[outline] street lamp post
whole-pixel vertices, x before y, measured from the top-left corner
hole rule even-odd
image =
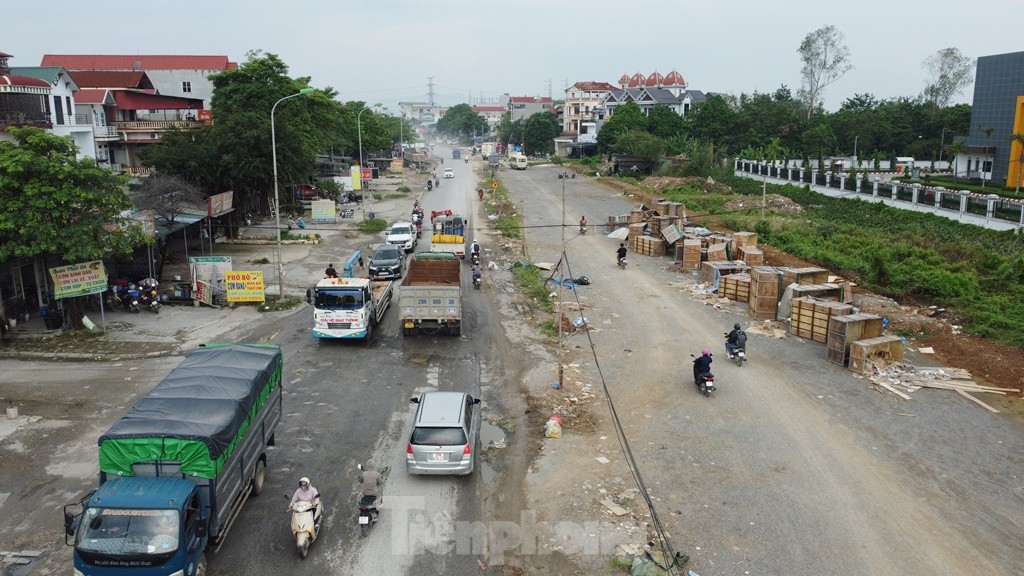
[[[280,103],[286,100],[313,92],[316,89],[307,87],[302,89],[297,93],[286,96],[276,101],[273,105],[271,111],[271,125],[272,147],[273,169],[274,193],[276,224],[276,249],[277,267],[279,291],[279,298],[283,298],[283,266],[281,252],[281,221],[280,216],[281,210],[279,198],[278,173],[276,154],[276,138],[275,121],[274,119],[276,108]]]
[[[357,130],[359,154],[359,168],[361,185],[363,182],[363,165],[364,165],[362,148],[361,133],[361,113],[371,109],[364,107],[357,115]],[[366,208],[365,207],[367,197],[369,197],[370,206],[372,210],[372,194],[369,194],[369,190],[367,188],[364,192],[364,206],[363,210],[365,219]],[[380,107],[381,103],[375,103],[372,107]]]
[[[941,135],[940,141],[940,145],[939,162],[941,165],[942,160],[944,144],[944,135],[946,131],[951,131],[951,129],[945,128],[943,128]]]
[[[857,154],[857,145],[859,137],[859,135],[855,137],[853,155],[854,160],[855,164],[855,168],[859,168],[859,162]]]

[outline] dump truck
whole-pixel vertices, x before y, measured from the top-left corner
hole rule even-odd
[[[464,258],[466,249],[465,228],[465,218],[458,214],[454,214],[449,210],[438,213],[432,213],[433,234],[431,238],[431,252],[452,253],[460,258]]]
[[[414,255],[399,289],[400,320],[402,327],[402,336],[408,336],[419,333],[432,334],[441,333],[457,336],[461,333],[462,309],[461,274],[461,262],[455,254],[450,252],[422,252]]]
[[[307,302],[313,305],[313,336],[321,339],[336,338],[370,338],[374,328],[380,324],[392,300],[393,281],[374,281],[367,278],[326,278],[321,280],[307,292]]]
[[[190,354],[99,439],[99,488],[64,508],[65,542],[73,547],[74,574],[86,576],[173,574],[188,576],[206,573],[206,552],[219,549],[249,496],[259,495],[264,491],[268,447],[274,444],[274,433],[282,417],[282,351],[275,345],[204,345]]]

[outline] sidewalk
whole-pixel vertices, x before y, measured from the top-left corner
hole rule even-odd
[[[182,354],[203,343],[236,340],[238,331],[290,312],[260,313],[255,305],[216,308],[208,306],[194,307],[188,304],[165,304],[158,315],[147,311],[131,313],[122,309],[106,310],[102,318],[99,312],[89,313],[89,319],[98,326],[96,331],[47,330],[42,317],[36,316],[8,331],[7,339],[0,341],[0,359],[108,361]],[[340,270],[343,263],[353,252],[377,241],[375,237],[352,231],[363,215],[356,208],[356,218],[339,220],[335,223],[311,224],[302,232],[321,235],[320,244],[283,244],[281,248],[285,294],[304,297],[306,288],[319,277],[329,261]],[[257,270],[263,272],[267,294],[278,293],[275,241],[263,244],[216,244],[214,255],[232,256],[233,270]],[[413,191],[405,197],[374,201],[372,207],[377,216],[391,220],[408,215],[414,198],[419,198],[418,186],[406,179]],[[242,229],[243,238],[263,236],[273,239],[273,222]],[[394,195],[399,179],[385,179],[375,182],[374,193],[383,196]],[[165,270],[164,277],[169,278],[176,273]],[[253,264],[266,258],[268,264]]]

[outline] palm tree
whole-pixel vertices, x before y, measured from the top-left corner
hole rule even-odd
[[[995,128],[991,126],[980,127],[981,132],[985,134],[987,138],[986,142],[988,143],[992,134]],[[984,159],[982,162],[982,172],[981,170],[982,178],[982,187],[984,190],[986,180],[985,176],[986,172],[984,171],[985,161]],[[986,156],[987,158],[987,151]]]
[[[957,163],[958,157],[964,150],[966,146],[964,140],[954,140],[946,149],[947,153],[954,158],[953,181],[957,182]]]
[[[1019,191],[1021,183],[1022,172],[1024,172],[1024,134],[1018,133],[1014,133],[1011,138],[1011,144],[1015,144],[1019,145],[1019,149],[1017,161],[1018,163],[1017,177],[1015,193],[1019,195]]]

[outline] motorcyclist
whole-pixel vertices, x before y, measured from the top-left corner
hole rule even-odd
[[[379,507],[382,503],[382,492],[381,488],[385,481],[384,476],[378,471],[376,462],[372,459],[369,459],[364,466],[360,477],[361,489],[361,496],[371,496],[376,497],[376,506]]]
[[[620,243],[620,246],[617,251],[617,262],[619,262],[626,257],[627,250],[624,243]]]
[[[478,258],[480,254],[480,247],[477,241],[473,240],[470,251],[471,251],[471,254],[475,254]]]
[[[580,228],[580,232],[583,233],[585,230],[587,223],[586,217],[582,216],[579,223]]]
[[[336,278],[338,277],[336,269],[333,267],[333,263],[329,263],[325,271],[325,278]]]
[[[726,348],[729,358],[732,359],[737,348],[745,348],[746,341],[747,337],[745,333],[741,328],[740,323],[735,323],[732,331],[727,334],[726,344]]]
[[[699,379],[700,375],[710,372],[710,366],[712,362],[712,356],[708,348],[703,348],[701,351],[701,356],[694,359],[693,364],[693,369],[695,384],[699,384]]]
[[[475,263],[472,267],[472,277],[474,281],[480,279],[482,274],[481,267],[479,263]]]
[[[302,501],[309,502],[315,507],[318,507],[320,503],[317,489],[312,486],[308,477],[302,477],[299,481],[299,487],[294,493],[289,506],[290,511],[295,503]]]

